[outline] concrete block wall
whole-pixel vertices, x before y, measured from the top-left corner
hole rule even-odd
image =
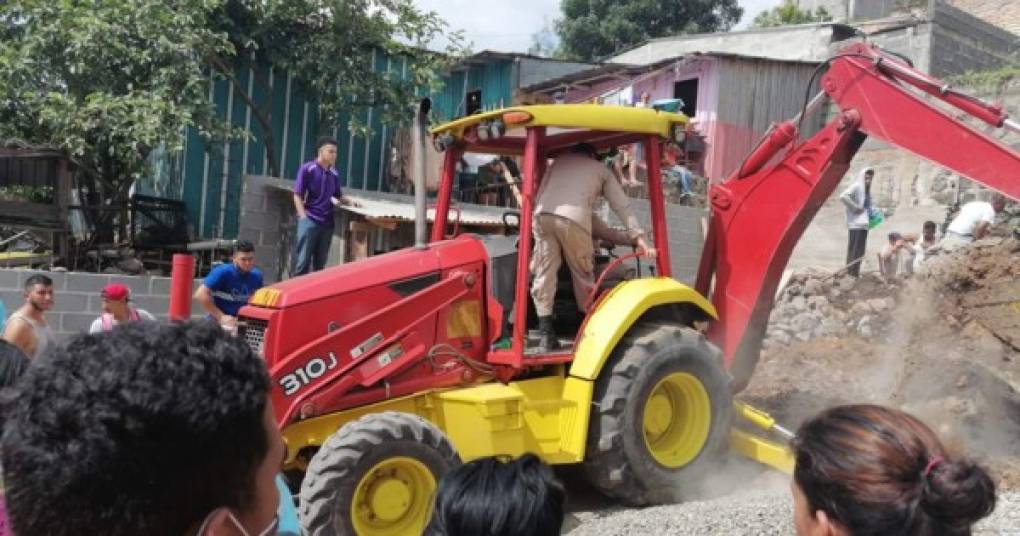
[[[282,279],[281,267],[283,263],[281,257],[287,249],[292,232],[287,233],[288,221],[287,215],[284,211],[285,191],[275,187],[284,180],[275,178],[249,175],[244,177],[242,191],[239,238],[251,241],[255,246],[256,263],[263,272],[266,282],[275,282]]]
[[[914,24],[891,30],[883,29],[884,23],[879,22],[874,24],[864,23],[858,25],[862,30],[868,33],[874,33],[868,37],[868,41],[876,44],[887,50],[910,59],[917,69],[938,76],[944,74],[932,70],[932,60],[933,24],[927,22]],[[836,43],[833,49],[834,53],[846,43]]]
[[[92,321],[101,314],[100,290],[107,284],[114,281],[127,285],[131,290],[134,305],[151,313],[159,319],[166,320],[169,304],[170,279],[166,277],[113,275],[66,272],[44,272],[16,269],[0,269],[0,299],[4,304],[8,315],[24,304],[23,287],[25,280],[33,274],[40,273],[51,278],[54,282],[55,306],[47,315],[49,323],[60,337],[87,331]],[[192,312],[195,317],[202,316],[202,310],[198,303],[193,301]],[[193,283],[193,292],[202,281],[196,279]]]
[[[1017,51],[1018,36],[941,1],[934,1],[933,6],[932,19],[934,23],[931,47],[931,74],[941,77],[978,71],[993,69],[1015,62],[1011,55]]]
[[[293,180],[262,176],[246,175],[243,182],[239,238],[251,241],[255,246],[256,264],[262,270],[266,284],[280,281],[288,277],[296,229],[296,220],[292,197]],[[338,217],[327,267],[341,263],[345,249],[343,229],[347,221],[342,217]]]

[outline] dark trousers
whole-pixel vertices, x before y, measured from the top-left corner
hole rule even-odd
[[[849,233],[847,255],[846,265],[848,266],[847,273],[854,277],[859,277],[861,263],[865,254],[868,231],[868,229],[849,229]]]
[[[334,228],[334,223],[320,224],[306,217],[298,220],[297,227],[297,235],[293,254],[291,276],[299,276],[309,272],[322,270],[326,264]]]

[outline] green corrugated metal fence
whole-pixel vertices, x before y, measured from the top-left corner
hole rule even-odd
[[[209,98],[215,103],[221,118],[251,133],[249,139],[228,143],[207,144],[193,128],[187,132],[182,154],[155,153],[155,172],[137,185],[137,192],[183,200],[195,238],[233,238],[237,237],[243,175],[267,175],[266,141],[257,120],[229,81],[219,80],[209,84]],[[237,82],[261,105],[268,104],[265,86],[272,87],[272,131],[276,161],[282,176],[292,178],[301,163],[314,157],[315,143],[320,134],[317,106],[294,77],[263,62],[238,59],[234,65]],[[347,128],[337,127],[330,132],[339,142],[338,168],[345,186],[367,190],[386,191],[387,162],[394,125],[383,124],[377,111],[371,108],[357,108],[341,115],[337,125],[348,125],[354,113],[357,119],[370,126],[370,134],[353,136]],[[484,109],[491,109],[511,105],[514,62],[506,60],[469,65],[444,77],[443,89],[432,96],[437,120],[448,120],[464,114],[464,93],[477,89],[482,89]],[[393,58],[378,50],[372,54],[376,70],[407,76],[409,66],[406,58]]]

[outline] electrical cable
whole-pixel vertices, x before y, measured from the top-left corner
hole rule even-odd
[[[436,360],[437,357],[451,357],[479,373],[486,375],[490,375],[494,373],[495,368],[490,365],[477,361],[466,356],[451,345],[447,343],[435,344],[427,353],[425,357],[434,370],[446,371],[452,369],[456,365],[454,361],[448,361],[441,363]]]

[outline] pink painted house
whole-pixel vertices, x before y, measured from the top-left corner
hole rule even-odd
[[[705,176],[713,180],[724,179],[734,172],[771,124],[794,117],[802,108],[808,83],[818,63],[770,59],[720,53],[695,53],[661,61],[645,66],[607,64],[524,88],[519,96],[520,102],[545,102],[560,99],[565,103],[600,102],[606,105],[631,105],[647,92],[651,99],[680,98],[684,103],[683,112],[693,119],[696,130],[705,138],[707,149],[703,163]],[[803,126],[811,133],[822,124],[822,117],[814,117]],[[812,95],[818,90],[816,80]]]

